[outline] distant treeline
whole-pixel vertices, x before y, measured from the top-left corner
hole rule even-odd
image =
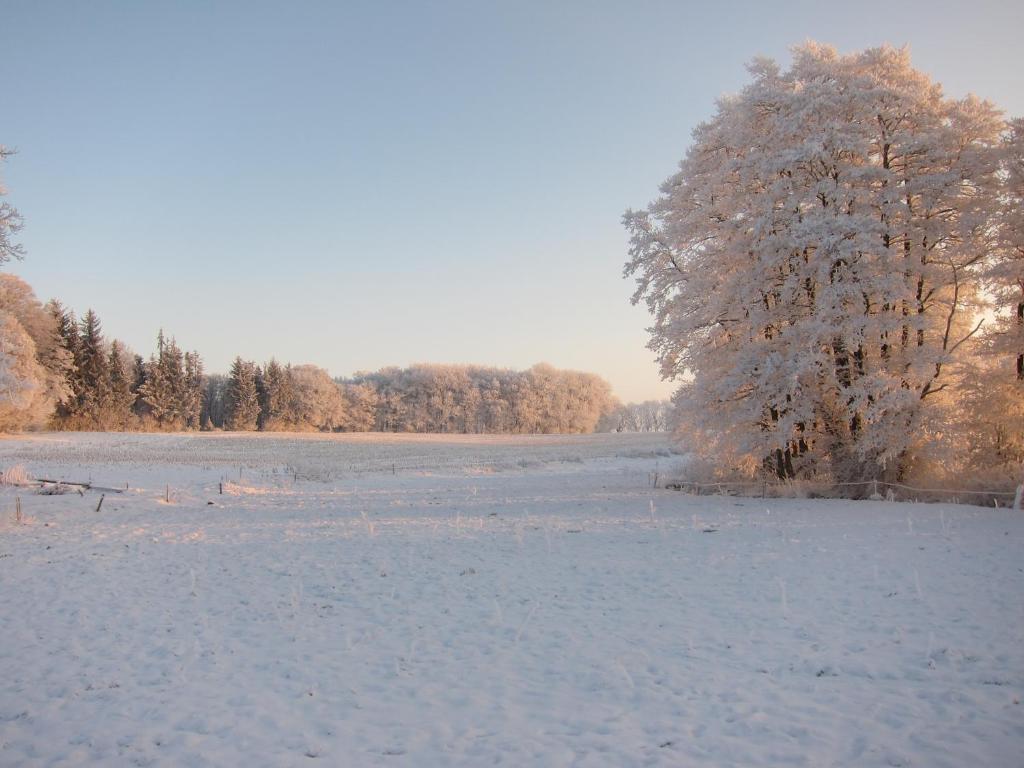
[[[406,368],[386,368],[373,373],[360,373],[349,379],[332,380],[325,371],[312,365],[283,366],[273,360],[261,367],[252,362],[236,359],[228,376],[207,376],[202,423],[215,429],[287,431],[300,430],[471,433],[592,433],[601,418],[616,406],[607,382],[593,374],[558,370],[542,363],[525,371],[469,366],[419,364]]]
[[[651,400],[638,403],[618,404],[602,417],[595,431],[603,432],[658,432],[671,431],[672,427],[671,419],[673,411],[671,402],[667,400]]]
[[[121,341],[105,339],[98,316],[91,309],[80,319],[56,300],[42,305],[25,282],[12,275],[0,273],[0,431],[27,429],[172,431],[222,429],[238,431],[369,431],[465,433],[586,433],[596,431],[649,431],[665,429],[664,402],[624,406],[613,398],[609,384],[596,374],[559,370],[543,363],[522,371],[477,366],[424,364],[359,374],[347,379],[332,379],[324,369],[311,365],[282,365],[274,359],[262,365],[236,357],[229,375],[206,375],[199,353],[183,351],[174,339],[159,333],[155,352],[147,359],[130,351]]]

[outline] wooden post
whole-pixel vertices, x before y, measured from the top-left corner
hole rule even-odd
[[[168,484],[166,485],[165,486],[165,503],[169,503],[169,484]]]
[[[16,496],[16,522],[20,524],[22,521],[22,512],[20,496]]]
[[[100,512],[101,507],[105,497],[105,494],[101,494],[101,497],[97,506],[96,511],[97,513]]]
[[[223,495],[223,482],[220,482],[219,485],[219,494],[222,495]]]

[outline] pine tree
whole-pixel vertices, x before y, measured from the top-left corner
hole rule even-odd
[[[105,353],[100,321],[95,312],[90,308],[80,323],[80,341],[79,374],[81,382],[81,389],[76,410],[78,418],[82,425],[94,428],[102,425],[104,418],[104,410],[109,400],[111,392],[111,383],[107,357]]]
[[[57,402],[53,419],[56,426],[65,426],[77,411],[78,402],[82,392],[82,383],[80,373],[81,345],[77,321],[72,311],[65,309],[58,301],[53,300],[47,306],[55,321],[60,344],[63,349],[66,362],[66,394]]]
[[[264,368],[262,378],[261,416],[260,423],[261,429],[282,431],[296,428],[295,382],[291,366],[282,366],[273,358]]]
[[[104,408],[106,427],[122,430],[127,429],[133,416],[133,408],[135,401],[135,395],[132,391],[132,380],[125,364],[125,353],[123,345],[117,339],[111,343],[107,366],[109,371],[110,389],[108,400]]]
[[[167,387],[167,396],[165,426],[176,431],[185,429],[189,406],[185,376],[184,361],[184,354],[173,338],[164,345],[164,352],[159,361],[163,379]]]
[[[156,355],[151,357],[145,368],[145,380],[139,389],[146,408],[148,418],[152,419],[159,428],[167,430],[182,430],[186,428],[187,418],[191,407],[187,390],[184,365],[184,356],[174,339],[168,341],[161,330],[158,335],[158,347]]]
[[[147,380],[147,367],[144,358],[140,355],[136,354],[133,361],[130,388],[134,398],[132,410],[137,417],[144,417],[149,413],[149,409],[143,397],[143,388]]]
[[[254,363],[243,361],[240,357],[236,357],[231,369],[227,387],[225,428],[234,431],[253,431],[257,429],[260,412],[259,392],[257,386],[257,367]]]
[[[189,430],[197,430],[201,428],[203,407],[204,385],[203,364],[198,352],[185,353],[184,360],[184,396],[185,428]]]

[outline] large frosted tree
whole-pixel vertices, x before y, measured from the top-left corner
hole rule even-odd
[[[905,475],[948,426],[962,359],[978,326],[980,270],[997,249],[1000,141],[1005,124],[995,107],[975,98],[947,99],[938,85],[911,67],[907,50],[884,47],[844,56],[814,43],[795,48],[792,67],[784,72],[769,59],[751,64],[752,82],[737,95],[720,100],[716,114],[694,131],[694,141],[678,172],[663,184],[661,197],[644,210],[624,216],[632,239],[626,274],[637,278],[636,302],[645,301],[654,316],[651,347],[659,357],[663,376],[680,380],[680,421],[692,447],[725,468],[765,468],[783,478],[822,473],[841,480]]]

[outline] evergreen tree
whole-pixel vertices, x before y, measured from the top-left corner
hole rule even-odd
[[[296,395],[294,378],[291,366],[282,366],[273,358],[263,369],[263,396],[261,400],[261,428],[268,430],[289,430],[295,428],[296,416],[295,399]]]
[[[188,409],[184,364],[184,354],[173,338],[164,347],[164,352],[159,361],[162,373],[162,377],[167,386],[168,400],[166,407],[166,415],[165,424],[169,429],[180,430],[186,428],[186,421]]]
[[[110,387],[108,401],[104,408],[105,426],[115,429],[124,430],[129,426],[133,413],[133,406],[135,402],[135,395],[132,391],[132,380],[125,363],[125,351],[123,346],[118,340],[112,342],[108,358],[108,364]]]
[[[105,405],[110,401],[111,384],[107,356],[104,351],[103,338],[99,318],[93,310],[89,309],[80,324],[80,345],[79,374],[81,385],[77,408],[78,419],[86,426],[94,427],[102,425]]]
[[[151,357],[145,369],[145,381],[140,387],[140,392],[145,403],[148,417],[155,421],[160,428],[170,430],[181,430],[186,428],[187,415],[190,407],[187,392],[184,364],[184,355],[173,339],[168,341],[161,330],[158,336],[158,347],[157,354]]]
[[[193,352],[184,354],[184,400],[185,428],[191,430],[199,430],[202,425],[202,418],[204,387],[203,364],[198,352]]]
[[[227,387],[225,428],[234,431],[253,431],[257,429],[260,415],[260,402],[257,384],[257,375],[258,369],[255,363],[244,361],[237,356],[232,367]]]
[[[77,411],[78,401],[82,391],[82,384],[80,374],[81,352],[81,343],[78,331],[78,324],[73,312],[64,308],[58,301],[53,300],[47,306],[55,321],[60,344],[64,351],[67,363],[66,378],[66,395],[57,402],[53,420],[58,426],[65,425]]]
[[[133,395],[133,411],[135,415],[141,417],[145,415],[150,411],[142,395],[142,391],[147,379],[145,359],[141,355],[135,354],[132,369],[131,391]]]

